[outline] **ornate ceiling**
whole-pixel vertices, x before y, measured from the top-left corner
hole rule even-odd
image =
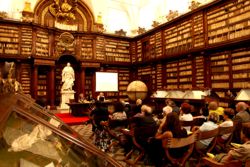
[[[137,35],[138,26],[147,30],[152,29],[153,20],[159,23],[163,23],[167,21],[166,16],[170,14],[170,10],[174,11],[178,11],[178,15],[188,12],[192,0],[77,0],[82,1],[88,6],[92,13],[96,22],[101,22],[104,26],[106,33],[113,33],[118,30],[122,29],[127,32],[127,36],[132,36]],[[0,11],[5,11],[8,13],[8,17],[14,19],[21,19],[21,12],[24,8],[25,1],[29,1],[31,4],[31,10],[35,11],[34,9],[39,0],[0,0]],[[211,2],[213,0],[195,0],[203,4]]]

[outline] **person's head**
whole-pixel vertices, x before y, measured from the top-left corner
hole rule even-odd
[[[217,101],[211,101],[208,105],[208,109],[211,110],[216,110],[218,108],[218,104]]]
[[[178,114],[174,112],[169,113],[166,117],[166,120],[164,126],[164,131],[170,131],[174,134],[178,134],[181,130],[181,126]]]
[[[72,65],[68,62],[67,65],[68,67]]]
[[[104,94],[105,93],[101,92],[100,91],[99,96],[104,96]]]
[[[238,102],[236,105],[236,111],[238,112],[245,111],[247,109],[248,105],[244,102]]]
[[[244,142],[245,144],[245,142],[250,140],[250,123],[246,123],[248,124],[244,124],[242,127],[241,134],[241,138],[242,142]]]
[[[136,104],[137,106],[142,105],[142,100],[141,99],[137,99],[136,102]]]
[[[131,107],[129,103],[127,103],[126,105],[125,103],[124,110],[126,113],[127,113],[131,111]]]
[[[188,114],[191,113],[191,105],[187,103],[182,103],[181,105],[181,109],[184,114]]]
[[[223,119],[225,120],[229,118],[230,119],[232,119],[234,116],[234,110],[231,108],[228,108],[224,109]]]
[[[83,93],[80,93],[79,96],[80,99],[83,99],[84,97]]]
[[[163,116],[165,116],[170,113],[171,113],[173,109],[171,108],[173,107],[167,106],[163,108],[163,114],[162,112]]]
[[[215,112],[213,112],[209,114],[208,119],[210,121],[216,123],[218,123],[219,119],[219,115]]]
[[[145,115],[151,115],[152,113],[152,108],[151,107],[146,105],[142,105],[141,109],[141,113]]]
[[[124,108],[123,104],[120,102],[116,102],[114,106],[115,108],[114,112],[123,112]]]

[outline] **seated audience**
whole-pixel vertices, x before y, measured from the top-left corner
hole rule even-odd
[[[243,125],[241,132],[240,130],[241,136],[240,134],[241,139],[244,144],[240,145],[239,146],[239,147],[231,149],[227,154],[220,154],[216,156],[215,156],[214,160],[224,163],[230,163],[230,161],[235,160],[239,160],[243,162],[249,161],[250,159],[250,125],[249,123],[244,126]]]
[[[212,112],[208,117],[208,121],[203,123],[198,129],[198,130],[202,132],[204,131],[208,131],[213,130],[219,127],[218,126],[217,124],[219,120],[219,116],[216,112]],[[213,139],[214,138],[211,138],[207,139],[201,140],[197,142],[196,143],[196,147],[199,149],[206,149],[209,145]],[[196,128],[193,129],[196,130]]]
[[[221,127],[229,127],[233,126],[233,122],[232,119],[234,115],[234,110],[230,108],[227,108],[224,110],[223,119],[225,121],[218,125]],[[218,142],[224,143],[228,138],[230,135],[231,134],[225,134],[223,135],[218,137]]]
[[[191,113],[191,105],[187,103],[182,103],[180,113],[179,119],[182,121],[192,121],[193,119],[193,117]],[[189,126],[185,126],[187,127],[182,127],[184,128],[188,131],[192,130],[191,129],[191,127]]]
[[[165,152],[162,146],[162,139],[174,137],[175,138],[183,138],[188,136],[186,130],[181,128],[181,126],[179,118],[177,114],[178,113],[172,112],[166,116],[166,120],[163,126],[160,126],[158,129],[154,139],[151,140],[148,146],[147,151],[149,155],[150,158],[156,167],[165,165],[163,159],[164,161],[165,156]],[[173,149],[170,151],[171,155],[176,158],[181,157],[182,157],[185,152],[187,148],[185,147],[186,148],[181,148]]]

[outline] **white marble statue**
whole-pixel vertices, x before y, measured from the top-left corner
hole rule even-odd
[[[62,80],[63,84],[62,87],[62,91],[72,91],[72,88],[74,84],[75,79],[75,75],[74,70],[71,66],[70,63],[67,63],[67,67],[66,65],[62,71]]]

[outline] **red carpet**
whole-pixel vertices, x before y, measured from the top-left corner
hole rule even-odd
[[[76,117],[68,113],[59,113],[55,114],[57,117],[67,124],[72,125],[82,124],[90,119],[89,118],[88,116]]]

